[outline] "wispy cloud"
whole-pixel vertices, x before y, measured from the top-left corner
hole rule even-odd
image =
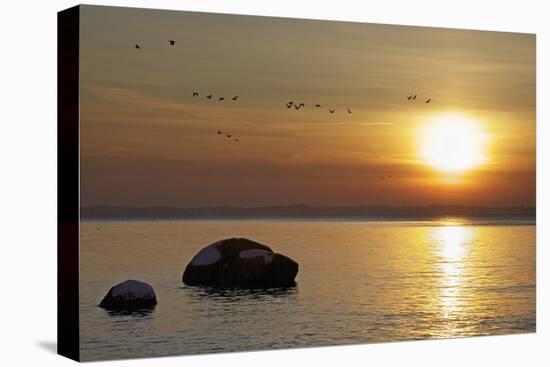
[[[336,122],[324,122],[318,125],[345,125],[362,126],[366,127],[371,126],[392,126],[393,124],[394,123],[384,122],[366,122],[368,123],[362,122],[357,122],[343,121],[340,121]]]

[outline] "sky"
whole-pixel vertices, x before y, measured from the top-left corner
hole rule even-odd
[[[80,91],[81,205],[205,207],[210,206],[265,206],[302,204],[318,206],[360,205],[388,205],[405,206],[445,204],[497,206],[535,206],[536,35],[527,34],[215,14],[105,7],[81,6]],[[450,159],[463,160],[474,151],[481,157],[457,172],[444,169]],[[298,110],[286,108],[287,101],[303,102],[306,106]],[[446,147],[458,147],[458,155],[448,157]],[[443,160],[443,167],[432,164],[435,159]],[[417,94],[415,102],[406,98]],[[167,41],[176,40],[172,48]]]

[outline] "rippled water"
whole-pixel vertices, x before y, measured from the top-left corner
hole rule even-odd
[[[164,221],[82,222],[81,230],[81,358],[86,360],[237,351],[259,349],[316,346],[431,338],[534,332],[536,325],[535,288],[535,225],[504,222],[462,224],[451,221],[414,222],[230,220],[213,221]],[[224,290],[183,286],[180,275],[193,255],[202,247],[220,238],[242,236],[264,243],[296,260],[300,265],[296,288],[248,291],[244,290]],[[126,279],[140,279],[155,287],[159,303],[152,312],[131,314],[112,314],[96,306],[111,286]]]

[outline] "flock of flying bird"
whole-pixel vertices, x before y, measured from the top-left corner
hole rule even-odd
[[[417,94],[413,94],[415,95],[411,95],[407,96],[407,99],[411,101],[416,101]],[[429,103],[431,102],[431,98],[427,98],[425,101],[425,103]]]
[[[221,130],[217,130],[217,135],[224,136],[229,139],[233,137],[233,134],[228,133],[230,132],[225,132]],[[194,91],[192,94],[193,97],[200,97],[200,96],[199,92]],[[237,94],[230,99],[233,101],[237,102],[237,101],[239,97]],[[225,97],[221,96],[216,99],[220,102],[225,101]],[[214,96],[213,94],[210,94],[206,96],[207,99],[212,100]],[[233,141],[238,142],[241,140],[238,138],[233,138]]]
[[[285,106],[289,109],[299,110],[307,105],[302,102],[288,101]],[[217,135],[224,136],[231,139],[232,137],[234,142],[238,142],[241,140],[238,138],[234,138],[233,139],[233,134],[228,133],[221,130],[217,130]],[[418,94],[412,94],[406,97],[410,102],[415,102]],[[175,40],[170,39],[168,42],[171,47],[175,47]],[[334,108],[328,108],[329,113],[334,114],[337,110]],[[193,97],[200,97],[199,92],[194,91],[192,94]],[[205,97],[210,100],[214,99],[214,94],[210,94]],[[217,97],[218,102],[221,102],[225,100],[224,96]],[[231,100],[237,102],[239,97],[236,95],[231,98]],[[428,104],[431,102],[431,98],[425,98],[424,103]],[[316,103],[314,106],[316,108],[322,108],[321,104]],[[388,176],[381,176],[380,179],[391,178],[389,174]],[[140,45],[136,43],[135,46],[136,49],[141,49]],[[350,114],[352,113],[351,109],[348,106],[347,113]]]
[[[305,107],[305,103],[302,102],[298,103],[294,101],[290,101],[286,103],[286,107],[291,110],[293,106],[295,110],[299,110],[303,107]],[[328,111],[332,114],[337,110],[333,108],[329,108]],[[314,108],[320,108],[323,106],[322,105],[317,103],[317,104],[313,105],[316,107]],[[347,111],[347,113],[350,114],[353,112],[351,110],[348,106]]]

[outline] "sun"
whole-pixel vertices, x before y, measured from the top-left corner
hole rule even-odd
[[[421,127],[418,135],[419,139],[419,151],[422,161],[428,165],[439,171],[451,173],[459,173],[467,171],[477,167],[481,165],[487,161],[486,150],[486,144],[487,136],[480,123],[464,115],[456,113],[447,113],[434,117]]]

